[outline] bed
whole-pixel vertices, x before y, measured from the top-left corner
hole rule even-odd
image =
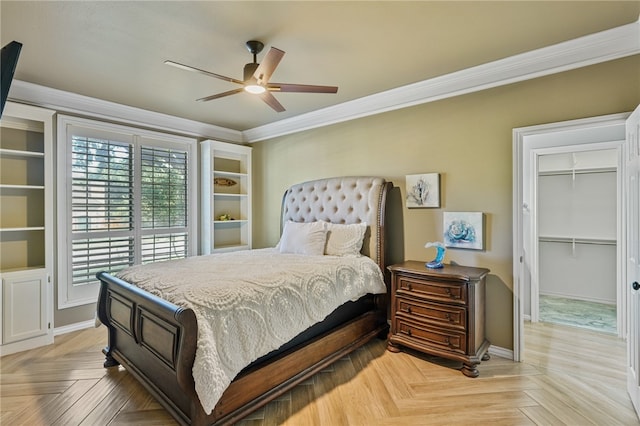
[[[385,337],[388,329],[386,288],[389,279],[382,279],[383,290],[356,296],[347,295],[352,298],[337,307],[322,307],[330,312],[325,318],[296,334],[273,350],[244,365],[225,388],[211,410],[211,401],[200,402],[208,397],[197,382],[201,382],[196,354],[201,354],[203,330],[213,326],[202,326],[199,334],[197,318],[204,318],[198,308],[165,300],[162,295],[171,294],[178,286],[157,293],[154,286],[145,290],[123,278],[134,277],[138,273],[159,274],[167,281],[171,279],[168,274],[144,268],[119,277],[102,271],[96,275],[101,283],[97,311],[98,319],[108,328],[108,346],[104,349],[105,367],[124,366],[159,401],[180,424],[232,424],[272,400],[375,337]],[[237,259],[258,254],[267,256],[267,260],[255,261],[267,265],[268,258],[282,252],[299,263],[305,261],[296,250],[296,240],[289,238],[293,229],[332,226],[336,236],[338,227],[350,228],[358,223],[362,229],[360,257],[364,263],[372,263],[380,276],[386,271],[384,251],[385,230],[384,225],[387,194],[392,185],[379,177],[339,177],[312,181],[294,185],[284,192],[281,213],[281,240],[275,248],[237,252]],[[210,263],[206,256],[184,259],[183,269],[195,269],[194,262]],[[299,268],[289,275],[301,275],[302,281],[315,279],[315,269],[310,267],[306,279]],[[200,276],[212,276],[224,282],[224,272],[220,271],[219,275],[207,273]],[[227,338],[225,347],[243,346]],[[350,281],[367,282],[370,278],[354,277]],[[233,262],[228,256],[224,262],[228,270]],[[285,335],[284,331],[271,327],[270,332]],[[323,263],[310,256],[307,264]],[[246,260],[235,260],[239,270]],[[321,258],[329,262],[335,253]],[[284,247],[294,245],[294,253]],[[304,309],[315,311],[316,305]],[[329,250],[328,240],[324,250]]]

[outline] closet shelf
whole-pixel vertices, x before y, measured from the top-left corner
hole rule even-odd
[[[583,244],[612,245],[617,245],[616,239],[594,238],[576,237],[554,236],[539,236],[539,242],[568,243]]]
[[[579,174],[609,173],[617,173],[617,167],[601,167],[603,168],[598,168],[572,169],[566,169],[539,171],[538,175],[541,176],[568,175]]]

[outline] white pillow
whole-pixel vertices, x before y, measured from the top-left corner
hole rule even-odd
[[[308,255],[323,255],[327,239],[327,224],[324,222],[316,222],[302,223],[289,221],[285,223],[284,229],[278,247],[281,253],[288,253]]]
[[[365,222],[354,224],[339,224],[327,223],[328,227],[328,233],[325,254],[339,256],[359,256],[362,248],[363,242],[367,227]]]

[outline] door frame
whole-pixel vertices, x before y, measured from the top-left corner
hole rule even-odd
[[[604,142],[620,141],[618,175],[618,187],[623,195],[626,190],[622,160],[625,136],[625,122],[630,113],[623,113],[527,127],[513,129],[513,295],[513,357],[515,361],[523,361],[524,337],[525,299],[529,291],[529,301],[532,302],[531,290],[533,280],[538,278],[530,273],[534,267],[537,275],[537,227],[536,212],[537,158],[542,153],[548,153],[559,150],[582,147],[586,149]],[[626,311],[624,286],[627,269],[617,265],[618,333],[622,337],[626,332]],[[625,210],[622,197],[618,197],[617,252],[617,263],[623,262],[626,256]]]

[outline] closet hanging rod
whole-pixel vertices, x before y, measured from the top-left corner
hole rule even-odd
[[[617,172],[617,167],[610,167],[608,168],[603,168],[581,169],[575,169],[575,171],[571,169],[557,170],[543,171],[539,171],[538,175],[541,176],[567,175],[578,174],[608,173],[613,173]]]
[[[538,237],[539,242],[568,243],[582,244],[605,245],[610,245],[614,246],[617,244],[615,239],[605,239],[583,238],[559,237],[542,236]]]

